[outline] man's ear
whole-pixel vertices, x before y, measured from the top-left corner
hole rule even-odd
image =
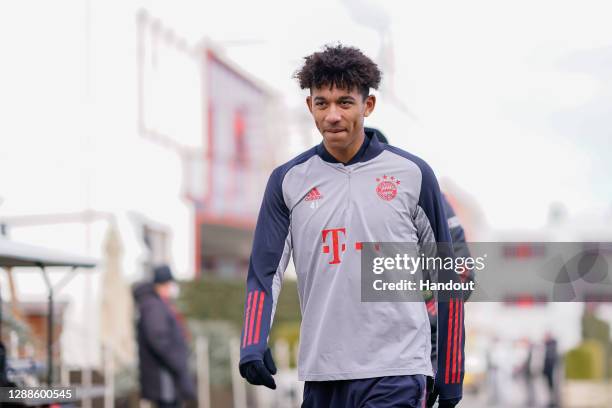
[[[374,95],[370,95],[366,98],[365,103],[365,109],[364,116],[367,117],[372,113],[375,107],[376,103],[376,98]]]
[[[306,97],[306,103],[309,110],[312,115],[312,97],[310,95]]]

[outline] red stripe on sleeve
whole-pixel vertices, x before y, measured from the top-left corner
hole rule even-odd
[[[453,311],[453,305],[452,300],[449,304],[448,326],[447,337],[446,363],[445,376],[445,383],[449,383],[449,373],[451,354],[450,356],[451,350],[452,333]]]
[[[459,301],[455,299],[456,305],[454,317],[455,321],[454,326],[454,330],[453,353],[453,358],[452,379],[452,383],[456,382],[457,364],[457,352],[458,324],[458,316],[460,311],[459,308]]]
[[[254,343],[257,344],[259,343],[260,335],[260,329],[262,313],[265,295],[265,292],[261,292],[261,296],[260,297],[258,313],[257,318],[257,322],[256,326]]]
[[[463,318],[464,306],[463,301],[460,301],[460,306],[459,329],[458,349],[459,348],[458,364],[457,383],[459,383],[461,378],[461,372],[462,356],[463,352],[462,347],[463,322]]]
[[[244,333],[243,337],[242,348],[246,347],[247,334],[249,326],[248,324],[249,322],[249,315],[251,307],[251,303],[252,291],[248,293],[247,302],[247,306],[244,325]]]
[[[254,319],[257,312],[257,301],[259,293],[259,291],[255,291],[252,305],[254,306],[253,310],[251,312],[249,327],[249,330],[247,346],[252,344],[253,332]]]

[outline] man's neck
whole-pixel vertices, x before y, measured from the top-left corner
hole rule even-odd
[[[352,144],[343,149],[334,148],[329,146],[324,139],[323,143],[327,151],[338,161],[345,164],[349,162],[357,153],[361,147],[364,142],[365,138],[365,131],[362,129],[360,137],[355,140]]]

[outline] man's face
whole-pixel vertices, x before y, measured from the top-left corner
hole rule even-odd
[[[177,297],[178,289],[176,282],[172,281],[161,283],[155,285],[155,289],[160,297],[164,299],[174,299]]]
[[[311,88],[311,95],[307,97],[307,105],[314,118],[317,127],[324,139],[326,146],[337,149],[346,149],[358,140],[363,132],[363,120],[373,111],[375,104],[375,97],[371,95],[364,100],[362,95],[357,89],[349,90],[325,86],[321,88]]]

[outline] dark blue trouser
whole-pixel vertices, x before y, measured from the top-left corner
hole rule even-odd
[[[307,381],[304,386],[304,400],[301,408],[421,408],[424,402],[425,386],[425,375],[406,375],[404,376],[392,376],[352,380],[324,381]]]

